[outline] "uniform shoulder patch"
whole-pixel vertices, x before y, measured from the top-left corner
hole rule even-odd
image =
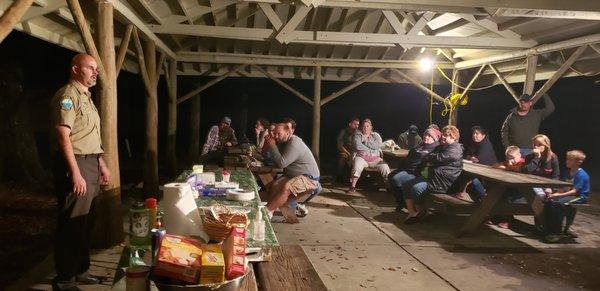
[[[73,108],[73,103],[71,99],[67,98],[61,100],[61,108],[64,110],[69,110]]]

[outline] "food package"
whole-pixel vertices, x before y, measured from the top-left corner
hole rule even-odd
[[[203,245],[202,254],[202,270],[199,283],[202,284],[209,284],[220,283],[224,281],[225,262],[224,259],[220,244],[207,244]]]
[[[225,257],[225,267],[226,265],[225,274],[226,278],[229,280],[239,277],[245,274],[246,262],[245,264],[246,242],[246,229],[242,227],[234,227],[231,233],[222,245],[223,253]]]
[[[167,277],[191,283],[197,283],[200,275],[201,262],[202,256],[202,246],[200,242],[191,238],[167,234],[163,237],[153,271],[154,275]]]

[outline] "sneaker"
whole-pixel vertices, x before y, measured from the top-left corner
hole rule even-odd
[[[297,217],[303,217],[307,216],[308,212],[309,212],[306,205],[304,204],[298,204],[295,212]]]
[[[554,243],[558,242],[563,239],[567,237],[566,236],[562,234],[551,234],[544,236],[544,240],[550,243]]]
[[[350,193],[355,193],[356,189],[356,188],[351,186],[346,192],[352,194]]]
[[[568,229],[564,231],[564,235],[568,236],[572,238],[578,238],[578,235],[569,229]]]

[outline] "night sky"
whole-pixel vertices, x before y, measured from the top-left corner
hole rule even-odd
[[[415,124],[422,130],[429,122],[429,97],[412,85],[402,84],[371,84],[365,83],[324,106],[321,115],[321,154],[322,168],[328,171],[335,162],[335,138],[351,117],[372,118],[375,130],[385,139],[395,138],[411,124]],[[252,139],[253,125],[257,118],[264,117],[272,121],[279,121],[285,117],[294,118],[298,124],[297,134],[310,146],[312,123],[312,108],[268,78],[228,78],[204,91],[201,97],[201,143],[205,138],[208,129],[225,115],[233,117],[233,126],[237,131],[240,126],[240,102],[244,94],[248,96],[248,134]],[[595,84],[595,77],[561,78],[549,92],[558,109],[542,124],[541,131],[549,136],[554,150],[563,162],[566,150],[578,148],[587,153],[588,159],[583,166],[590,172],[600,173],[599,161],[600,149],[600,120],[597,116],[600,112],[600,84]],[[49,153],[47,141],[47,103],[57,89],[68,80],[68,64],[74,52],[15,31],[0,46],[0,55],[4,67],[11,66],[22,68],[25,77],[24,86],[27,101],[32,108],[32,121],[38,142],[38,146],[43,162]],[[144,112],[144,93],[141,78],[122,70],[119,76],[118,83],[119,136],[120,156],[122,160],[141,161],[143,146]],[[470,144],[470,126],[479,125],[487,127],[499,157],[503,156],[499,138],[501,125],[510,109],[517,105],[503,86],[499,85],[488,89],[471,92],[469,104],[459,109],[459,125],[462,143]],[[185,158],[189,137],[188,114],[190,101],[179,105],[178,124],[178,155]],[[164,152],[166,139],[166,87],[162,78],[159,85],[159,153]],[[179,96],[212,78],[181,76],[179,82]],[[307,96],[312,96],[312,80],[284,80],[289,84]],[[349,84],[344,82],[322,81],[322,98]],[[434,105],[434,123],[445,126],[447,118],[440,116],[441,105]],[[435,91],[443,97],[450,92],[450,86],[436,86]],[[129,141],[133,156],[130,160],[125,153],[125,138]],[[512,84],[517,92],[521,92],[523,84]],[[543,85],[541,81],[536,83],[536,89]]]

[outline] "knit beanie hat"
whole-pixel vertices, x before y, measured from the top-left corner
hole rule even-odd
[[[425,134],[430,136],[431,137],[437,142],[440,138],[442,134],[440,130],[434,128],[430,128],[425,131]]]

